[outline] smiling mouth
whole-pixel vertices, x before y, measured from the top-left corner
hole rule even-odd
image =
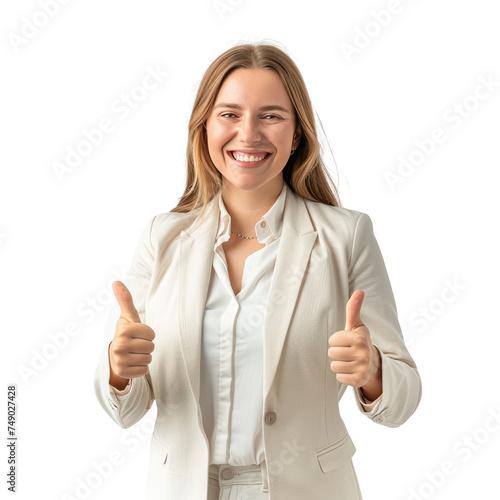
[[[244,153],[246,154],[241,153],[240,155],[240,159],[236,158],[234,154],[236,152],[234,151],[228,151],[228,155],[234,160],[238,162],[248,163],[250,164],[255,163],[259,163],[267,159],[271,154],[272,153],[266,152],[265,155],[261,153],[253,155],[249,153]],[[262,158],[258,160],[254,158]]]

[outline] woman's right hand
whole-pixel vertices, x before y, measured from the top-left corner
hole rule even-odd
[[[109,346],[110,379],[109,383],[118,389],[124,389],[129,379],[138,378],[148,373],[152,357],[151,353],[155,347],[153,341],[155,333],[149,326],[142,324],[129,290],[121,281],[115,281],[112,285],[113,292],[120,306],[121,314],[117,322],[115,335]]]

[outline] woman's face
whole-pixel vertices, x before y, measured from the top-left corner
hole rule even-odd
[[[253,190],[265,185],[272,191],[273,185],[282,186],[282,171],[289,159],[292,150],[296,149],[300,141],[300,133],[296,131],[296,120],[293,106],[280,79],[274,70],[239,68],[230,73],[224,81],[218,93],[212,110],[207,120],[206,125],[209,153],[214,164],[221,174],[224,188],[231,187],[244,190]],[[232,155],[234,151],[249,154],[238,160],[234,159]],[[265,156],[264,160],[255,162],[249,161],[252,152],[255,158]]]

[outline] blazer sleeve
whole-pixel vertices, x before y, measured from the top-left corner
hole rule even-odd
[[[363,322],[369,330],[372,342],[380,351],[382,366],[382,395],[373,402],[367,401],[363,396],[359,388],[354,388],[356,402],[360,411],[375,422],[388,427],[399,427],[414,413],[421,399],[422,389],[421,379],[416,364],[406,348],[398,319],[396,306],[386,267],[378,244],[374,235],[372,222],[369,215],[359,212],[353,236],[351,255],[349,263],[349,298],[356,289],[362,289],[365,295],[360,314]]]
[[[116,323],[120,315],[120,309],[116,299],[106,321],[104,343],[97,364],[94,375],[94,390],[98,401],[106,413],[120,426],[124,428],[130,427],[139,421],[151,407],[155,398],[151,378],[149,373],[141,377],[132,379],[130,384],[122,391],[118,391],[109,384],[110,373],[108,351],[109,345],[114,338]],[[141,321],[145,323],[145,303],[151,279],[154,259],[154,251],[151,238],[155,215],[143,229],[135,249],[131,263],[124,283],[130,291]]]

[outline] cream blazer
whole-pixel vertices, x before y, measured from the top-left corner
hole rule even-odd
[[[285,203],[282,234],[271,285],[264,326],[263,429],[270,500],[329,499],[358,500],[362,498],[352,461],[355,447],[339,412],[339,401],[348,387],[338,382],[330,367],[328,339],[334,332],[345,329],[345,305],[355,289],[362,289],[365,295],[360,317],[370,331],[372,341],[382,353],[383,396],[370,412],[363,411],[356,388],[356,401],[360,411],[376,423],[388,427],[399,427],[414,413],[421,399],[421,381],[417,368],[404,343],[392,290],[384,262],[368,215],[357,211],[314,202],[297,195],[289,187]],[[210,203],[204,219],[195,220],[200,214],[200,208],[189,214],[167,212],[154,216],[142,231],[125,283],[129,289],[142,322],[150,326],[156,334],[149,374],[133,380],[129,394],[117,396],[109,385],[108,345],[113,338],[120,311],[117,305],[113,307],[106,326],[105,341],[95,370],[94,387],[98,401],[107,414],[122,428],[129,428],[141,420],[156,399],[157,416],[150,444],[148,483],[148,500],[206,500],[209,462],[208,440],[204,432],[199,401],[202,322],[213,258],[213,248],[219,220],[219,209],[216,196]]]

